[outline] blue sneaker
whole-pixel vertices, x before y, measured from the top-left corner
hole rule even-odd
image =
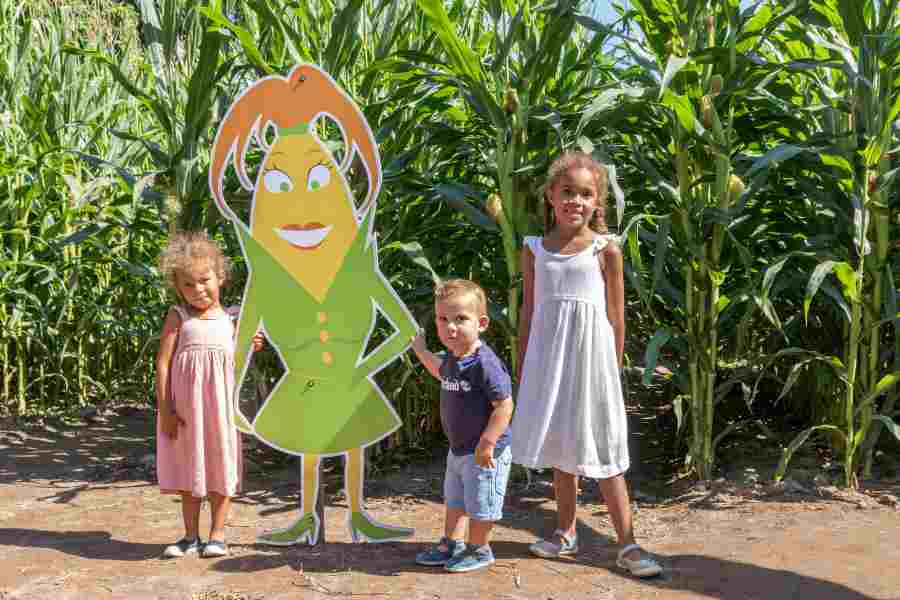
[[[472,571],[488,567],[494,563],[495,559],[490,546],[486,545],[480,547],[470,546],[462,553],[452,558],[446,563],[445,568],[448,572],[460,573]]]
[[[450,559],[462,553],[466,548],[465,542],[458,540],[453,540],[445,537],[440,540],[438,545],[430,549],[417,554],[415,560],[416,564],[427,566],[445,566]]]

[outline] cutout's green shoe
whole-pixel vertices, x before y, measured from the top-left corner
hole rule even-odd
[[[254,434],[254,429],[253,427],[242,413],[237,409],[234,416],[234,424],[237,429],[241,432],[247,434]]]
[[[266,532],[257,537],[257,543],[265,545],[278,546],[288,546],[302,544],[315,545],[318,539],[320,528],[320,522],[318,516],[314,513],[300,517],[291,527],[283,529]]]
[[[377,522],[364,511],[351,513],[348,524],[352,538],[355,543],[365,542],[374,543],[381,543],[397,541],[413,536],[414,530],[409,528],[395,527],[382,524]]]

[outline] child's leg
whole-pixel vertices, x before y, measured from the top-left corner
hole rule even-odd
[[[599,489],[608,508],[610,516],[617,534],[619,544],[623,546],[631,545],[635,542],[632,524],[632,514],[629,496],[624,475],[620,474],[610,478],[599,480]],[[634,550],[626,556],[636,560],[640,551]]]
[[[465,456],[466,470],[464,476],[465,509],[469,519],[469,527],[468,542],[470,546],[483,547],[489,544],[491,531],[495,522],[501,519],[512,458],[511,449],[507,447],[498,455],[494,457],[494,468],[485,468],[475,464],[474,455]]]
[[[185,530],[185,538],[189,540],[199,539],[199,524],[200,512],[202,504],[202,498],[193,497],[189,492],[182,492],[182,512]]]
[[[211,528],[209,536],[209,540],[224,541],[225,537],[224,527],[230,509],[231,499],[230,497],[211,492],[209,497],[211,505],[212,519]]]
[[[489,545],[490,539],[490,535],[494,525],[494,521],[485,521],[472,518],[469,523],[469,534],[468,538],[469,542],[472,546],[480,547]]]
[[[181,492],[182,515],[184,523],[185,533],[183,538],[175,543],[167,546],[163,552],[163,557],[168,558],[179,558],[191,554],[195,554],[200,550],[199,533],[199,521],[200,511],[202,504],[202,498],[197,498],[193,496],[188,492]]]
[[[458,457],[453,455],[452,451],[448,451],[443,488],[445,511],[445,522],[444,535],[447,539],[455,541],[464,541],[466,536],[466,530],[469,521],[466,512],[464,480],[464,469],[466,462],[465,457]]]
[[[464,508],[445,506],[445,537],[450,540],[457,541],[463,541],[466,537],[466,529],[469,522]]]
[[[554,468],[554,492],[557,503],[557,528],[549,538],[539,540],[529,546],[529,550],[535,555],[545,558],[558,558],[565,555],[577,555],[578,549],[576,531],[576,514],[578,475]]]
[[[632,515],[629,496],[624,476],[620,474],[610,478],[600,480],[599,485],[601,493],[607,505],[619,542],[622,546],[616,564],[620,567],[639,577],[647,577],[659,575],[662,571],[662,567],[651,556],[647,554],[636,544],[632,524]]]
[[[449,451],[446,464],[444,483],[445,517],[444,535],[438,545],[418,553],[415,559],[415,563],[426,566],[444,566],[454,556],[463,552],[465,548],[464,542],[468,520],[466,516],[463,487],[457,464],[460,460]]]
[[[494,556],[489,544],[494,522],[502,518],[502,512],[511,463],[511,450],[507,448],[494,458],[495,467],[485,468],[475,463],[473,455],[465,456],[464,487],[465,509],[469,519],[468,550],[456,556],[448,561],[445,568],[451,572],[466,572],[488,567],[495,562]]]
[[[577,497],[578,475],[565,472],[558,469],[554,468],[554,489],[557,506],[558,530],[562,531],[568,538],[573,538],[576,533],[576,515]]]

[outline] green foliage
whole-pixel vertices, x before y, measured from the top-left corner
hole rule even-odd
[[[626,260],[630,360],[644,359],[646,380],[658,365],[671,369],[678,425],[690,423],[685,463],[702,478],[712,477],[719,441],[786,412],[799,417],[801,433],[785,446],[779,477],[798,447],[821,434],[844,459],[847,484],[869,469],[880,430],[893,433],[900,355],[895,246],[900,142],[900,19],[897,0],[765,0],[743,9],[739,0],[634,0],[615,25],[596,23],[573,1],[349,0],[238,2],[231,0],[137,0],[127,3],[33,1],[0,5],[0,403],[17,412],[125,398],[151,398],[155,339],[168,299],[153,265],[170,230],[204,226],[220,237],[237,260],[240,249],[208,200],[206,175],[214,126],[247,82],[306,61],[321,65],[363,106],[381,148],[384,182],[377,219],[384,270],[427,331],[431,329],[432,287],[436,278],[462,275],[479,281],[488,291],[492,323],[488,339],[511,359],[516,358],[521,239],[542,230],[541,185],[550,161],[564,148],[585,148],[611,167],[614,207],[607,220],[620,235]],[[435,383],[408,356],[380,374],[406,425],[391,444],[424,445],[438,427]],[[246,213],[247,197],[230,173],[225,180],[229,203]],[[261,360],[256,380],[266,385],[278,373],[274,361]]]

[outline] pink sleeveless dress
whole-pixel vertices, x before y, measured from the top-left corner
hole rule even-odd
[[[234,404],[232,400],[235,384],[234,367],[234,327],[228,313],[214,319],[202,319],[191,316],[183,307],[176,306],[181,322],[177,345],[170,367],[169,378],[173,406],[185,424],[178,427],[178,436],[174,440],[162,432],[157,421],[157,473],[160,490],[164,493],[188,492],[195,497],[205,497],[211,492],[233,497],[239,490],[242,470],[240,436],[234,424]]]

